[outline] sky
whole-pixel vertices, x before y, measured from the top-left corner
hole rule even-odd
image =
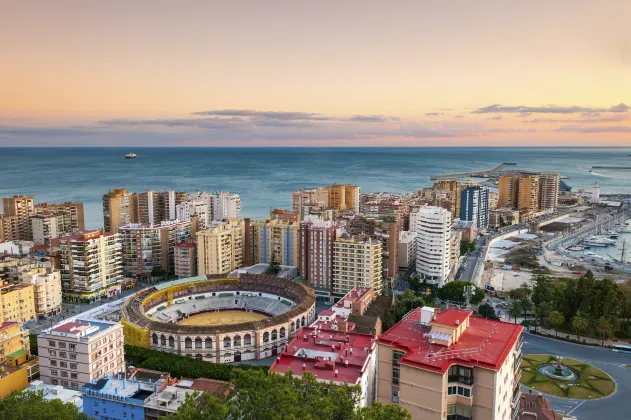
[[[31,1],[0,0],[0,146],[485,146],[630,146],[631,138],[631,0],[540,0],[518,1],[494,0],[289,1],[279,0],[86,1],[82,0]]]

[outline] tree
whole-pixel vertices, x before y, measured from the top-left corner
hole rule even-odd
[[[508,311],[508,316],[514,318],[515,322],[516,325],[517,321],[517,317],[518,317],[522,314],[522,309],[518,302],[513,302],[511,306]]]
[[[579,335],[584,332],[589,328],[589,319],[581,315],[577,315],[572,318],[571,322],[571,326],[573,330],[577,333],[577,341],[581,341]]]
[[[167,271],[165,270],[161,267],[154,267],[151,272],[151,276],[154,277],[162,277],[166,275],[167,275]]]
[[[276,260],[276,255],[273,251],[272,254],[270,262],[268,267],[263,274],[275,276],[280,273],[282,269],[280,263]]]
[[[565,319],[564,315],[560,312],[558,311],[554,311],[549,314],[548,320],[553,326],[557,327],[565,323]],[[555,327],[555,336],[558,337],[558,332]]]
[[[470,297],[470,302],[472,305],[476,305],[482,302],[486,296],[484,289],[477,287],[471,283],[463,281],[453,281],[448,283],[447,283],[441,288],[437,290],[437,297],[443,300],[452,301],[461,303],[465,302],[464,289],[468,286],[472,287],[472,293]]]
[[[30,419],[37,420],[41,419],[50,420],[88,420],[87,415],[79,412],[78,408],[73,403],[64,403],[58,399],[47,400],[43,398],[42,392],[25,391],[23,392],[15,392],[0,401],[0,418],[4,420],[19,420]]]
[[[409,412],[398,405],[392,404],[382,404],[378,402],[374,402],[372,406],[359,408],[352,420],[411,420],[412,418]]]
[[[31,355],[36,356],[38,355],[38,347],[37,334],[31,333],[29,334],[30,350]]]
[[[532,310],[533,305],[531,301],[527,299],[523,299],[518,302],[523,314],[523,318],[526,319],[528,315],[528,312]]]
[[[499,320],[499,319],[496,314],[494,308],[490,305],[485,303],[485,304],[480,305],[478,308],[478,313],[479,315],[492,320]]]
[[[475,240],[471,241],[467,240],[461,240],[460,245],[460,255],[465,255],[469,253],[474,252],[476,248],[476,242]]]
[[[536,317],[538,321],[535,325],[535,330],[536,332],[536,327],[539,323],[544,326],[545,321],[551,312],[552,310],[552,305],[548,302],[543,302],[538,305],[535,306],[535,317]]]
[[[177,412],[166,417],[166,420],[223,420],[231,418],[235,418],[232,414],[229,406],[223,404],[220,400],[208,393],[204,393],[201,397],[197,394],[193,395],[189,394],[186,395],[184,403],[178,408]]]
[[[600,317],[596,324],[596,332],[601,338],[601,345],[605,346],[604,345],[604,338],[610,338],[613,332],[614,327],[614,323],[612,319],[604,317]]]
[[[424,306],[434,306],[430,296],[426,295],[416,295],[410,290],[406,290],[397,296],[395,300],[394,305],[390,311],[389,310],[382,319],[383,329],[385,331],[393,326],[403,318],[403,316],[412,310]]]

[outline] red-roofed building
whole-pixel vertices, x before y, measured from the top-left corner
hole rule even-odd
[[[473,311],[462,309],[450,308],[442,310],[426,307],[413,310],[398,323],[378,338],[378,365],[377,400],[382,403],[397,403],[410,412],[413,419],[433,420],[504,419],[515,419],[518,412],[520,399],[519,384],[522,340],[521,335],[523,327],[514,324],[471,317]]]
[[[376,293],[371,287],[356,287],[351,290],[331,308],[339,315],[345,318],[350,314],[363,315],[366,310],[376,298]]]
[[[296,376],[301,377],[304,371],[312,373],[321,381],[341,384],[360,385],[362,390],[359,406],[369,406],[375,398],[376,356],[376,343],[373,335],[353,333],[345,333],[329,330],[322,330],[310,327],[303,327],[296,335],[272,365],[270,371],[280,374],[290,371]]]

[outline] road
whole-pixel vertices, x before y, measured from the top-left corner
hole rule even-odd
[[[534,335],[524,332],[523,354],[549,354],[572,358],[589,363],[602,370],[612,377],[617,383],[616,392],[611,396],[603,399],[587,401],[582,400],[566,399],[546,395],[553,409],[578,417],[581,420],[586,419],[628,420],[631,416],[631,410],[628,399],[631,395],[631,369],[625,366],[631,364],[631,354],[617,353],[605,348],[584,346]],[[528,392],[527,388],[522,386],[522,392]]]

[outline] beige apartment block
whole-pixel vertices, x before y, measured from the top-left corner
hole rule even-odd
[[[34,294],[35,311],[38,317],[46,317],[59,314],[61,311],[62,298],[61,277],[60,271],[52,269],[49,265],[38,263],[30,263],[18,267],[18,275],[21,284],[33,286]]]
[[[543,211],[554,211],[558,205],[560,181],[560,173],[544,173],[539,176],[539,209]]]
[[[16,195],[11,197],[2,198],[2,205],[3,215],[16,217],[16,237],[12,240],[32,240],[31,226],[29,218],[34,212],[34,196]]]
[[[5,283],[0,288],[0,320],[23,323],[36,318],[34,295],[34,289],[32,285],[16,284]]]
[[[402,320],[378,338],[378,364],[377,401],[386,404],[397,404],[409,411],[413,419],[424,420],[511,420],[516,418],[519,408],[520,393],[519,384],[523,342],[521,338],[522,326],[514,324],[471,317],[472,310],[449,308],[441,310],[424,307],[415,309]]]
[[[40,203],[35,206],[35,213],[48,212],[61,214],[63,218],[63,230],[66,232],[70,232],[74,230],[85,230],[84,217],[84,208],[82,203],[68,202],[56,204],[44,203]]]
[[[164,220],[168,220],[164,214],[165,207],[163,201],[164,197],[163,194],[152,191],[145,191],[145,192],[137,194],[137,215],[139,223],[147,223],[151,224],[155,223],[159,223]]]
[[[0,241],[12,241],[19,240],[19,222],[17,216],[0,215]]]
[[[198,274],[204,275],[228,273],[243,266],[244,248],[245,224],[243,220],[235,219],[227,219],[223,222],[213,222],[210,228],[199,231],[196,236],[197,242],[197,252]]]
[[[34,244],[39,245],[50,244],[52,239],[53,239],[70,232],[65,230],[63,214],[59,213],[53,213],[48,211],[44,212],[43,211],[30,217],[32,236]]]
[[[124,188],[107,191],[109,192],[103,196],[103,199],[104,231],[116,233],[120,226],[127,224],[138,222],[137,205],[137,194],[129,192]]]
[[[175,245],[175,253],[174,257],[175,261],[175,276],[179,278],[185,278],[192,277],[197,275],[197,246],[195,242],[184,242]]]
[[[334,243],[333,256],[333,293],[339,295],[345,295],[354,288],[359,287],[366,287],[373,288],[378,295],[384,286],[381,281],[382,261],[382,246],[380,241],[369,237],[342,237],[336,239]]]
[[[123,329],[121,323],[90,319],[74,319],[55,326],[38,335],[38,346],[40,369],[40,379],[47,384],[58,385],[73,389],[81,389],[82,385],[99,379],[106,375],[116,375],[125,372]]]
[[[268,220],[251,221],[251,239],[253,263],[256,264],[262,263],[269,264],[274,253],[276,261],[282,265],[293,266],[299,266],[299,240],[300,224],[296,222],[278,220],[276,219]]]
[[[535,175],[527,175],[519,177],[519,192],[518,207],[520,210],[537,211],[539,210],[539,198],[540,190],[539,176]]]

